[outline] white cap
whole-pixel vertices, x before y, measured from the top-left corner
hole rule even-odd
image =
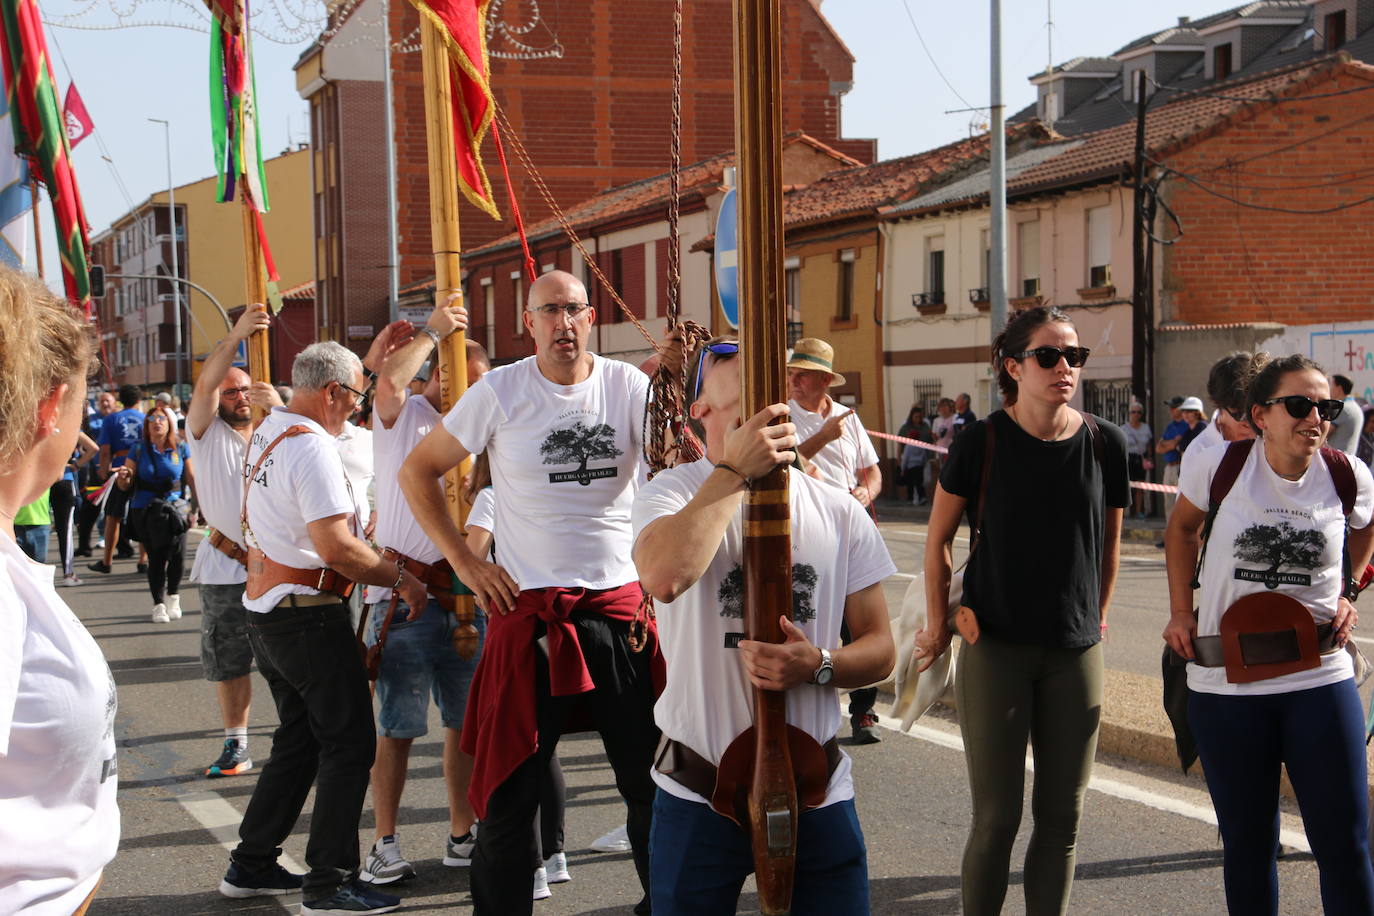
[[[1179,407],[1180,410],[1190,410],[1202,412],[1204,408],[1203,402],[1197,397],[1193,396],[1185,399]]]

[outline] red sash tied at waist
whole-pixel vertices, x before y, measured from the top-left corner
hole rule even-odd
[[[475,759],[468,797],[478,818],[485,817],[489,797],[538,746],[534,664],[538,662],[535,634],[538,620],[546,624],[550,686],[553,696],[576,696],[596,689],[581,648],[571,615],[576,611],[592,612],[627,626],[634,621],[644,596],[637,581],[613,589],[544,588],[521,591],[510,614],[489,613],[483,651],[469,691],[461,742],[462,750]],[[666,682],[666,664],[660,651],[655,621],[649,619],[644,651],[649,652],[654,694],[660,694]]]

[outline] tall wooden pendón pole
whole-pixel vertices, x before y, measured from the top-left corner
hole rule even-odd
[[[248,185],[246,176],[241,176],[238,183],[241,190],[241,208],[243,228],[245,272],[245,303],[251,304],[268,302],[266,266],[257,229],[257,214],[246,190]],[[264,329],[252,334],[247,342],[249,373],[253,381],[272,382],[268,334]],[[255,419],[261,419],[261,412],[254,408]]]
[[[441,299],[456,293],[461,304],[462,291],[460,257],[461,242],[452,93],[451,64],[441,33],[428,16],[421,16],[421,44],[428,156],[431,234],[435,266],[436,297]],[[467,389],[466,336],[460,332],[450,335],[441,342],[438,356],[442,382],[441,401],[444,412],[452,408]],[[444,487],[450,515],[461,531],[464,527],[468,508],[461,496],[461,479],[470,471],[470,461],[466,460],[446,475]],[[472,624],[474,609],[472,597],[458,596],[458,615],[464,640],[458,643],[459,652],[467,657],[475,653],[477,633]]]
[[[739,193],[739,285],[741,324],[741,417],[749,417],[767,405],[785,401],[785,324],[782,202],[781,55],[781,17],[779,0],[735,0],[735,51],[734,58],[737,168]],[[787,730],[785,692],[754,690],[754,763],[748,808],[761,911],[769,916],[790,912],[795,857],[798,804]],[[753,484],[745,499],[743,568],[747,634],[749,639],[783,642],[779,616],[791,613],[792,599],[789,488],[787,468],[779,468]]]

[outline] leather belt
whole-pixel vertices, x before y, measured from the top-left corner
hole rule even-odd
[[[212,547],[241,565],[246,566],[248,552],[223,533],[211,526],[208,539]]]
[[[273,560],[258,548],[249,548],[247,565],[248,579],[245,592],[250,599],[261,597],[274,587],[284,584],[302,585],[343,598],[348,598],[356,583],[329,567],[305,569],[286,566]]]
[[[292,594],[286,596],[278,603],[277,607],[287,606],[294,607],[335,606],[340,605],[341,600],[340,596],[330,593],[324,593],[316,595]]]
[[[1246,664],[1252,665],[1291,661],[1294,656],[1294,643],[1291,631],[1243,634],[1242,646]],[[1221,636],[1205,636],[1193,638],[1194,662],[1203,667],[1216,668],[1225,666]],[[1340,650],[1334,644],[1334,629],[1331,623],[1317,625],[1318,651],[1322,656]]]
[[[684,787],[708,800],[712,798],[717,783],[717,767],[688,746],[668,737],[665,733],[661,738],[655,757],[655,770],[669,777]],[[827,782],[839,764],[841,756],[837,738],[832,737],[822,745],[827,761]]]
[[[456,612],[455,599],[452,589],[453,575],[450,564],[443,558],[432,564],[427,564],[409,557],[387,546],[382,551],[383,558],[406,570],[419,579],[433,598],[448,612]]]

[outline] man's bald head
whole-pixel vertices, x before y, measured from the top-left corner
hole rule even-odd
[[[531,309],[536,309],[547,301],[565,301],[570,295],[577,301],[586,303],[588,298],[586,289],[582,281],[572,274],[561,270],[554,270],[543,274],[534,280],[529,289],[526,306]]]

